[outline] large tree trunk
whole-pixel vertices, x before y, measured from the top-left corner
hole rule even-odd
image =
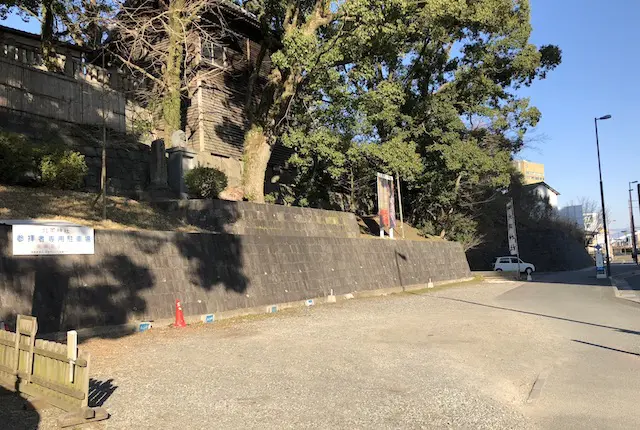
[[[164,125],[165,143],[166,147],[171,146],[171,137],[174,131],[181,129],[182,121],[181,96],[180,90],[181,84],[181,70],[184,53],[184,33],[182,19],[183,10],[185,5],[185,0],[171,0],[169,11],[169,43],[167,60],[164,79],[166,87],[166,91],[164,95],[162,104]]]
[[[55,56],[55,52],[53,48],[54,13],[53,8],[53,0],[43,0],[41,8],[42,19],[41,30],[41,44],[42,56],[45,67],[50,71],[55,72],[59,69],[57,61],[53,57]]]
[[[243,186],[245,198],[254,202],[264,203],[264,184],[267,165],[271,155],[272,149],[268,139],[261,127],[253,125],[247,133],[245,140],[245,145],[243,157],[244,164],[243,173]]]
[[[243,185],[245,198],[258,202],[264,202],[264,182],[267,166],[275,139],[282,132],[282,122],[287,116],[298,87],[303,80],[303,66],[295,62],[284,71],[276,67],[271,70],[266,87],[260,89],[261,94],[259,105],[255,106],[256,85],[259,79],[260,67],[263,61],[268,54],[269,43],[262,46],[250,77],[245,103],[245,108],[251,127],[245,138],[243,156],[244,165],[243,178]],[[300,3],[289,2],[289,8],[286,13],[284,28],[286,36],[295,35],[300,29],[304,35],[312,35],[317,32],[319,28],[330,23],[333,17],[329,8],[330,0],[316,0],[313,13],[301,23],[298,18],[300,13]]]

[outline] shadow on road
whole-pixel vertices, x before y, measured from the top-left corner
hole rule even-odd
[[[514,312],[547,318],[591,326],[610,329],[618,332],[627,334],[640,335],[640,331],[631,330],[622,328],[599,324],[567,318],[533,312],[510,308],[486,304],[460,299],[438,296],[424,295],[424,297],[453,301],[479,306],[507,311]]]
[[[584,341],[573,339],[572,340],[572,341],[578,343],[595,347],[617,352],[623,353],[640,357],[640,354],[638,353],[622,350],[615,348],[605,346]]]
[[[530,282],[531,283],[558,284],[562,284],[591,287],[593,286],[612,287],[610,279],[597,279],[596,274],[595,267],[590,268],[577,271],[534,273]],[[635,270],[640,269],[634,264],[611,264],[611,276],[622,276],[630,274]],[[527,282],[524,274],[521,281]]]

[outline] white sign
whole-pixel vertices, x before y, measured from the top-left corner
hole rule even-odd
[[[515,219],[514,210],[512,200],[506,204],[507,212],[508,240],[509,244],[509,250],[511,255],[518,255],[519,253],[517,239]]]
[[[13,251],[13,255],[93,255],[95,250],[94,235],[94,228],[76,226],[58,225],[41,225],[33,224],[29,225],[12,225]]]
[[[604,261],[604,257],[599,245],[596,248],[595,260],[596,266],[596,270],[597,278],[599,279],[603,279],[607,277],[606,274]]]

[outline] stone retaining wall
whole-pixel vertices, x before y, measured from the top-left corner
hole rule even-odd
[[[85,179],[84,190],[94,192],[100,189],[101,156],[102,152],[102,132],[99,128],[48,119],[29,114],[12,112],[0,107],[0,131],[12,132],[26,135],[33,145],[49,146],[77,151],[84,155],[88,168],[88,172]],[[136,141],[132,137],[109,130],[107,136],[107,169],[109,194],[122,195],[134,197],[139,196],[146,188],[149,183],[149,166],[150,146]]]
[[[440,241],[397,241],[377,239],[214,234],[191,234],[156,232],[96,231],[96,254],[89,256],[50,256],[12,257],[10,226],[0,226],[0,320],[12,320],[17,313],[37,315],[41,333],[84,327],[121,324],[137,320],[153,320],[173,317],[175,299],[181,299],[186,316],[289,302],[328,295],[332,289],[335,294],[421,284],[470,277],[469,268],[461,246],[456,243]]]
[[[311,236],[359,238],[360,230],[354,213],[323,210],[270,204],[262,204],[240,201],[240,202],[221,200],[174,200],[154,203],[159,207],[176,215],[183,220],[188,223],[210,231],[240,234],[313,237]]]

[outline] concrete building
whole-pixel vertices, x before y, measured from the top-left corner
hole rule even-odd
[[[619,238],[612,239],[612,243],[614,246],[625,247],[631,247],[632,243],[631,234],[629,233],[624,233],[626,234],[622,234]],[[640,242],[640,232],[636,230],[636,240]]]
[[[570,205],[572,206],[567,206],[560,209],[559,212],[560,216],[564,218],[569,221],[574,222],[577,226],[586,230],[585,223],[585,215],[583,211],[582,205]]]
[[[537,194],[539,197],[548,201],[552,208],[557,209],[558,205],[558,197],[560,193],[544,182],[537,182],[539,183],[530,184],[525,186],[525,189],[527,189],[531,192]]]
[[[516,168],[523,176],[525,185],[533,184],[545,181],[544,168],[544,164],[531,162],[526,160],[514,160],[514,164]]]
[[[591,213],[583,213],[584,224],[584,228],[586,232],[592,232],[597,233],[603,228],[601,227],[600,214],[597,212],[593,212]]]

